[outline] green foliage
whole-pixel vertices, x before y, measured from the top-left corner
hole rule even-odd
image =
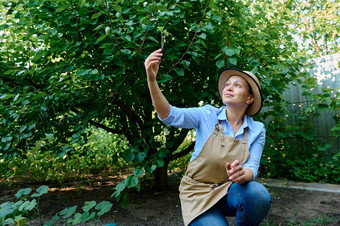
[[[90,135],[85,145],[73,144],[74,149],[72,152],[62,155],[54,153],[43,151],[43,147],[47,145],[47,141],[39,142],[28,151],[20,156],[17,156],[10,159],[4,159],[0,161],[0,177],[3,178],[2,181],[13,182],[21,180],[29,180],[33,182],[57,182],[60,184],[70,180],[80,180],[88,178],[91,175],[95,175],[99,173],[106,173],[115,172],[127,167],[127,165],[120,156],[126,146],[126,142],[117,136],[101,130],[90,129],[88,133],[92,134]]]
[[[18,225],[25,225],[28,219],[29,212],[33,210],[39,215],[39,197],[48,192],[48,187],[42,184],[36,191],[36,192],[29,196],[32,191],[31,188],[20,189],[14,196],[19,200],[15,202],[8,201],[0,205],[0,224],[3,225],[15,224]],[[42,223],[41,218],[40,219],[40,223]]]
[[[85,223],[90,221],[94,221],[94,225],[96,225],[96,223],[102,215],[110,211],[113,205],[108,201],[103,201],[97,204],[96,201],[86,201],[83,207],[82,208],[82,213],[78,212],[76,212],[77,210],[77,206],[69,207],[66,208],[61,211],[57,214],[50,220],[45,223],[44,226],[50,226],[55,225],[55,224],[60,218],[66,219],[66,223],[68,224],[75,225]]]
[[[289,218],[288,217],[285,221],[285,225],[290,226],[298,225],[311,226],[327,225],[336,224],[337,222],[337,221],[336,217],[329,216],[325,215],[324,215],[320,217],[315,217],[308,219],[304,219],[302,222],[300,219],[296,219],[296,215],[293,219]],[[275,222],[269,221],[271,220],[264,219],[263,223],[261,223],[265,226],[275,226],[282,225]],[[298,213],[295,214],[297,215]]]
[[[0,225],[9,225],[13,224],[20,225],[25,225],[27,221],[32,214],[31,211],[33,210],[37,213],[40,218],[40,224],[43,225],[43,223],[40,215],[39,204],[39,198],[48,192],[48,186],[42,184],[36,191],[36,192],[29,196],[32,191],[31,188],[20,189],[15,195],[16,199],[21,199],[14,203],[10,201],[0,204]],[[62,219],[66,220],[66,224],[76,225],[88,222],[93,221],[95,225],[102,215],[110,211],[113,205],[110,201],[102,201],[97,204],[96,201],[86,201],[82,209],[82,213],[77,212],[77,206],[68,207],[64,209],[58,213],[50,220],[45,223],[44,226],[51,226],[56,224],[56,222]],[[110,225],[116,225],[114,224],[107,224]]]
[[[39,175],[42,169],[51,168],[48,177],[58,177],[58,173],[76,169],[80,172],[86,172],[88,166],[102,170],[108,167],[103,159],[107,157],[113,166],[124,161],[138,169],[123,181],[113,195],[124,204],[128,200],[127,189],[140,186],[141,172],[157,174],[161,168],[166,168],[169,162],[185,155],[193,149],[190,144],[179,150],[189,131],[164,126],[157,118],[149,96],[143,62],[150,53],[160,47],[160,30],[166,32],[166,55],[160,67],[159,83],[170,103],[180,107],[196,107],[199,102],[218,106],[222,104],[216,89],[216,76],[223,67],[234,67],[251,71],[260,77],[267,110],[255,118],[267,122],[267,146],[271,149],[265,151],[264,169],[267,175],[273,164],[277,167],[280,154],[274,149],[295,150],[289,138],[300,139],[304,142],[314,139],[303,125],[309,117],[301,116],[300,124],[294,129],[287,124],[285,118],[286,111],[282,93],[290,82],[296,80],[302,83],[306,80],[312,83],[307,74],[300,71],[305,62],[306,50],[302,52],[294,38],[300,24],[299,20],[307,6],[297,5],[295,1],[237,1],[211,0],[183,1],[169,0],[158,2],[147,0],[128,1],[84,0],[57,1],[32,0],[18,1],[1,1],[0,30],[4,40],[0,44],[0,153],[1,163],[11,164],[16,161],[15,156],[20,156],[26,166],[36,170],[31,174]],[[115,135],[117,139],[107,139],[118,149],[105,157],[90,150],[99,147],[109,151],[111,145],[91,145],[92,134],[88,129],[94,126]],[[59,171],[53,166],[69,162],[75,165]],[[327,110],[323,102],[328,97],[322,96],[316,111]],[[328,148],[315,143],[313,150]],[[330,34],[319,27],[320,35]],[[303,39],[318,36],[306,33]],[[36,156],[43,156],[43,160],[37,164]],[[333,132],[338,131],[338,127],[334,127]],[[292,131],[298,135],[293,137]],[[300,159],[305,155],[299,154]]]

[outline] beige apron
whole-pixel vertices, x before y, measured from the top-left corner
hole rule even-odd
[[[228,176],[226,172],[226,162],[232,163],[235,160],[239,160],[240,164],[244,164],[249,158],[249,151],[247,141],[247,128],[243,135],[243,140],[239,140],[235,138],[227,136],[223,134],[223,128],[218,122],[216,127],[204,145],[200,153],[194,160],[190,162],[184,177],[182,179],[179,187],[182,213],[185,226],[197,217],[209,209],[228,193],[228,189],[232,182],[228,180]]]

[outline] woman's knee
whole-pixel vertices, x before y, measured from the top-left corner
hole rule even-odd
[[[271,197],[268,191],[264,186],[259,183],[253,181],[246,184],[240,185],[235,185],[228,190],[235,195],[239,196],[242,201],[242,208],[237,210],[236,215],[236,221],[238,225],[258,225],[266,217],[271,205]]]
[[[228,224],[225,218],[225,217],[221,211],[217,206],[215,206],[213,207],[193,220],[189,225],[190,226],[228,226]]]
[[[269,209],[271,205],[271,197],[267,189],[261,184],[257,182],[253,181],[252,181],[242,185],[237,184],[233,184],[230,190],[230,192],[237,192],[241,196],[242,196],[244,201],[246,201],[247,205],[249,205],[256,209],[256,207],[265,209],[269,210]]]

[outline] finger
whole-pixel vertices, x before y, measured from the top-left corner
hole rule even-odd
[[[240,184],[243,184],[245,181],[245,177],[246,176],[242,175],[241,176],[233,180],[233,182]]]
[[[239,170],[241,171],[236,171],[230,178],[229,176],[229,180],[235,181],[236,183],[236,180],[243,180],[244,174],[245,176],[245,171],[243,170]]]
[[[161,51],[163,50],[161,49],[159,49],[155,51],[150,54],[146,59],[146,60],[152,57],[157,56],[161,57],[163,55]]]
[[[145,62],[147,62],[155,60],[161,60],[161,55],[163,54],[160,54],[156,55],[151,55],[147,58],[146,58]]]
[[[231,165],[233,167],[234,167],[240,164],[239,160],[235,160]]]
[[[226,172],[229,178],[230,175],[229,170],[231,170],[231,166],[230,163],[226,163]]]
[[[234,169],[232,170],[236,171],[240,171],[244,168],[243,167],[242,165],[238,165],[232,168]]]
[[[145,63],[145,67],[148,68],[154,66],[152,65],[156,65],[160,63],[162,61],[159,59],[152,59],[154,60],[146,61]]]
[[[232,175],[243,169],[243,166],[241,165],[237,165],[235,166],[231,166],[231,170],[229,170],[230,175]]]
[[[162,51],[162,49],[160,48],[155,51],[153,52],[156,53],[161,53]]]

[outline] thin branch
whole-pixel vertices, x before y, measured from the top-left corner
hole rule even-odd
[[[182,55],[181,57],[172,67],[166,74],[168,74],[173,70],[175,69],[178,64],[182,61],[185,55],[186,55],[193,43],[196,38],[198,30],[199,30],[200,27],[201,29],[202,23],[203,21],[207,10],[208,4],[209,6],[209,1],[206,5],[204,13],[203,13],[201,21],[199,22],[199,26],[197,30],[195,31],[194,35],[189,44],[186,50]]]
[[[171,155],[170,160],[171,161],[177,159],[186,155],[191,152],[194,148],[195,144],[195,142],[194,142],[190,144],[187,148],[180,152],[173,155]]]
[[[108,132],[110,132],[116,134],[121,134],[122,131],[120,130],[114,129],[106,126],[102,124],[96,122],[91,119],[88,122],[92,125],[98,128],[101,128],[107,131]]]
[[[124,61],[125,65],[127,65],[125,61],[122,53],[121,52],[120,46],[117,38],[115,34],[113,32],[113,36],[115,40],[116,44],[117,47],[120,54],[121,59]],[[109,8],[107,0],[105,0],[106,8],[106,13],[109,20],[110,26],[111,24],[111,28],[113,31],[113,26],[109,11]]]
[[[89,122],[87,123],[91,123],[89,124],[93,125],[98,128],[101,128],[107,131],[108,132],[114,133],[117,134],[121,134],[121,130],[117,130],[112,128],[110,128],[104,125],[94,121],[91,119],[87,121]],[[76,113],[80,113],[80,111],[75,108],[71,108],[71,112],[72,111]]]
[[[117,99],[116,103],[122,110],[126,112],[130,119],[131,119],[138,124],[141,130],[143,130],[145,126],[144,125],[142,121],[139,116],[135,114],[132,110],[125,106],[121,101]]]

